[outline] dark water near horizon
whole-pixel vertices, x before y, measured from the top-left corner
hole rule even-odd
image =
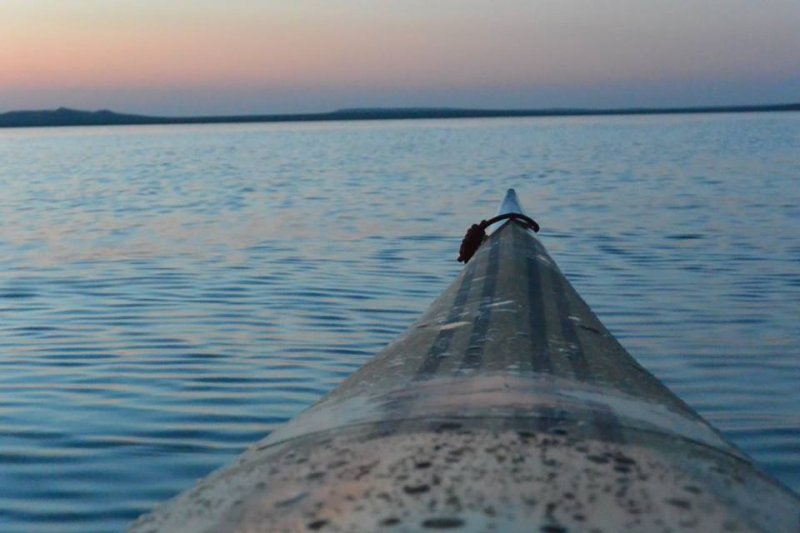
[[[459,239],[468,225],[494,212],[506,188],[515,186],[525,207],[542,225],[541,239],[572,283],[633,356],[771,473],[797,492],[800,487],[800,113],[767,114],[466,120],[41,129],[0,131],[0,532],[118,531],[139,514],[189,486],[319,398],[404,330],[456,276]]]

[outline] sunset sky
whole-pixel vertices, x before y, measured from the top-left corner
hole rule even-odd
[[[173,115],[324,111],[347,107],[451,106],[504,108],[653,106],[800,102],[800,0],[674,0],[657,2],[640,0],[216,0],[0,0],[0,110],[71,107]]]

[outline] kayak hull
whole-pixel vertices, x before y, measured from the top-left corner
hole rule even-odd
[[[478,531],[794,531],[800,529],[800,505],[795,495],[769,477],[633,359],[600,322],[558,268],[539,241],[521,224],[510,220],[491,234],[455,281],[408,331],[322,400],[244,454],[235,465],[218,472],[134,524],[133,531],[369,531],[380,529],[407,531],[456,528]]]
[[[252,450],[233,467],[216,474],[170,506],[138,524],[141,531],[378,531],[416,531],[457,527],[472,531],[720,531],[796,531],[796,501],[778,491],[767,477],[753,474],[750,464],[708,447],[653,434],[621,432],[630,444],[581,436],[586,429],[570,421],[499,417],[480,418],[444,417],[398,423],[391,428],[377,422],[318,433]]]

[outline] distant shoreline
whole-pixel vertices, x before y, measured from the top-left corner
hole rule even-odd
[[[800,111],[800,102],[791,104],[655,108],[626,108],[604,109],[569,108],[547,109],[510,109],[424,108],[380,108],[344,109],[332,112],[318,113],[171,117],[119,113],[107,110],[87,111],[65,108],[53,110],[13,111],[0,114],[0,128],[87,126],[205,124],[348,121],[474,118],[535,117],[638,115],[720,113],[743,113]]]

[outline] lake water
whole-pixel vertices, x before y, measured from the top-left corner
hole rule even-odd
[[[516,188],[525,207],[542,225],[540,237],[572,283],[632,355],[776,477],[798,492],[800,485],[800,113],[765,114],[135,127],[0,130],[0,531],[118,531],[139,514],[189,486],[319,398],[404,330],[455,277],[460,267],[455,259],[464,230],[494,212],[507,186]]]

